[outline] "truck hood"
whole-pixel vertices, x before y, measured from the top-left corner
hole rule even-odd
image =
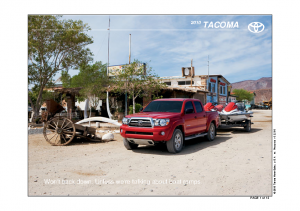
[[[128,118],[137,117],[137,118],[140,117],[147,117],[155,119],[169,118],[170,120],[170,118],[179,117],[181,116],[181,113],[164,112],[142,112],[138,113],[125,116]]]

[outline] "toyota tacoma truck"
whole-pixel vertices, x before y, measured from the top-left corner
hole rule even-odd
[[[185,140],[201,137],[205,137],[210,141],[214,140],[216,133],[216,129],[219,125],[219,116],[217,111],[205,111],[200,100],[195,99],[177,98],[168,98],[166,99],[160,99],[152,101],[142,110],[138,113],[129,115],[123,118],[121,127],[120,128],[120,133],[123,138],[124,146],[129,150],[135,149],[140,145],[151,145],[153,146],[162,143],[166,144],[167,148],[170,153],[177,153],[181,151]]]

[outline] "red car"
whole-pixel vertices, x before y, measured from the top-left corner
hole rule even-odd
[[[161,143],[165,143],[169,152],[172,153],[177,153],[181,151],[183,147],[183,141],[204,136],[210,141],[214,140],[216,133],[216,129],[219,125],[219,114],[215,111],[205,111],[200,100],[195,99],[173,98],[169,98],[167,99],[161,99],[150,102],[141,112],[124,117],[122,121],[122,125],[120,128],[120,133],[123,137],[124,146],[129,150],[137,148],[140,145],[155,145]]]

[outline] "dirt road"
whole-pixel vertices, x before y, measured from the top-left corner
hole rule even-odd
[[[271,195],[271,126],[272,120],[271,111],[258,111],[254,111],[252,130],[250,133],[244,132],[243,128],[227,129],[219,130],[216,139],[212,142],[208,142],[203,138],[188,141],[180,154],[170,154],[165,147],[141,147],[132,151],[126,150],[123,145],[122,138],[119,134],[115,135],[115,141],[104,143],[89,142],[77,140],[66,146],[50,146],[41,134],[37,135],[29,135],[28,146],[28,184],[29,196],[68,196],[129,195],[181,195],[214,196],[240,196]]]

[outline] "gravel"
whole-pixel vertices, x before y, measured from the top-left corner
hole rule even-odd
[[[28,133],[29,135],[34,134],[42,134],[43,132],[43,128],[30,128],[29,130],[28,128]]]

